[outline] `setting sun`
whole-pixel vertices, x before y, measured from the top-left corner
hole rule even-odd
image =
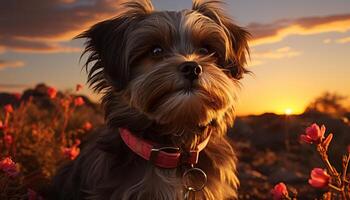
[[[294,111],[290,108],[286,108],[285,111],[285,115],[291,115],[293,112]]]

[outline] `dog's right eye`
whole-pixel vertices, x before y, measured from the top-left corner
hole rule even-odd
[[[157,46],[158,47],[154,47],[151,52],[152,52],[152,56],[158,57],[159,56],[163,54],[163,49],[161,47]]]

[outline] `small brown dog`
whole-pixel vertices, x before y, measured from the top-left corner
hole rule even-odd
[[[215,0],[202,2],[194,0],[192,9],[179,11],[155,11],[149,0],[137,0],[124,3],[123,11],[117,17],[98,23],[77,38],[87,38],[85,53],[89,55],[86,65],[88,73],[88,81],[95,91],[103,94],[102,102],[104,106],[108,128],[104,131],[84,149],[78,158],[59,172],[54,181],[58,199],[76,199],[171,200],[190,199],[211,200],[236,199],[238,182],[236,174],[236,157],[234,151],[225,135],[227,128],[233,124],[235,111],[235,90],[240,86],[238,81],[247,70],[244,67],[248,50],[249,33],[233,23],[220,7],[222,2]]]

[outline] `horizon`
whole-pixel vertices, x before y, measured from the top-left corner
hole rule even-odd
[[[279,112],[272,112],[268,111],[259,113],[237,113],[236,117],[242,117],[261,116],[267,114],[273,114],[279,116],[297,116],[302,115],[308,112],[306,107],[300,112],[295,112],[292,108],[287,108]],[[79,83],[73,87],[62,90],[57,90],[58,92],[65,93],[69,95],[79,96],[83,96],[84,98],[88,98],[88,100],[95,104],[100,104],[100,99],[97,95],[88,95],[84,94],[83,90],[90,90],[85,88]],[[337,109],[337,102],[342,107],[338,107],[339,112],[342,109],[346,109],[344,114],[350,113],[350,107],[347,107],[348,104],[344,104],[344,100],[349,99],[336,93],[323,93],[316,98],[309,102],[308,106],[315,102],[316,99],[322,97],[324,98],[327,95],[332,95],[327,99],[340,98],[332,102],[331,103],[329,108],[333,109]],[[18,100],[16,95],[22,95],[26,92],[32,90],[36,90],[37,86],[58,89],[53,86],[42,82],[38,83],[32,87],[29,87],[25,89],[18,94],[17,91],[13,92],[0,91],[0,95],[8,95],[12,96]],[[334,110],[327,111],[323,110],[324,111],[318,110],[318,112],[330,115],[330,116],[337,117],[342,120],[348,117],[342,116],[339,118],[338,113],[334,113]],[[79,84],[79,92],[77,93],[76,89]],[[323,105],[324,99],[321,103],[323,106],[327,106],[327,103]],[[41,93],[42,89],[37,90]],[[316,111],[317,113],[317,110],[311,110],[311,112]],[[4,104],[4,102],[0,102],[0,104]],[[315,107],[311,107],[309,108],[315,109]]]
[[[253,114],[272,113],[283,114],[287,112],[293,114],[300,114],[311,101],[325,92],[334,92],[341,95],[350,96],[350,69],[348,57],[350,50],[350,22],[349,1],[342,1],[332,2],[324,0],[312,0],[305,2],[300,0],[276,2],[272,0],[267,0],[263,2],[256,0],[244,1],[233,0],[226,1],[228,5],[226,10],[236,23],[244,27],[254,35],[250,42],[251,52],[251,59],[248,63],[248,68],[254,75],[247,75],[241,80],[242,88],[238,92],[237,115],[241,116]],[[18,92],[42,82],[62,90],[74,88],[76,83],[85,83],[86,77],[79,59],[83,46],[84,40],[71,40],[71,38],[97,22],[114,16],[117,11],[117,1],[99,0],[57,0],[48,2],[43,0],[35,0],[38,6],[32,7],[33,2],[25,2],[17,3],[9,0],[5,0],[0,7],[0,18],[6,20],[0,20],[0,91]],[[174,1],[154,0],[153,3],[156,9],[179,10],[191,7],[191,1],[187,0]],[[83,93],[96,101],[97,97],[85,85]]]

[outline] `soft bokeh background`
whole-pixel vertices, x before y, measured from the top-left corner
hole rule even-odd
[[[346,96],[350,96],[350,68],[349,64],[350,42],[350,1],[346,0],[331,1],[327,0],[243,0],[228,0],[226,9],[239,25],[246,27],[254,35],[251,44],[251,61],[248,68],[255,74],[244,78],[238,108],[238,114],[243,115],[268,112],[283,113],[288,109],[294,113],[302,113],[308,103],[325,91],[335,92]],[[114,16],[117,11],[117,0],[15,0],[0,0],[0,91],[16,92],[35,85],[39,82],[44,82],[64,90],[71,88],[78,82],[85,83],[85,73],[81,69],[82,64],[78,62],[83,45],[83,40],[70,40],[77,34],[99,21]],[[153,0],[155,7],[161,9],[177,10],[191,7],[191,0]],[[84,93],[96,100],[99,99],[85,88]]]

